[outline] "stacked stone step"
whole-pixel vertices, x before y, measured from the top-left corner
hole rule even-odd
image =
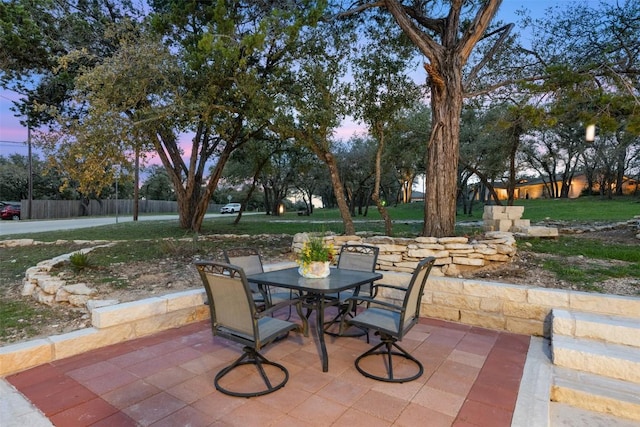
[[[552,400],[589,410],[640,421],[640,318],[629,318],[555,309],[552,312],[552,358],[554,365],[554,376],[551,395]]]
[[[530,221],[521,219],[524,212],[524,206],[496,206],[493,205],[484,207],[483,217],[484,231],[502,231],[502,232],[517,231],[530,226]]]
[[[525,219],[521,219],[524,212],[524,206],[485,206],[483,213],[483,229],[486,231],[494,231],[511,232],[518,236],[527,237],[557,237],[559,233],[557,228],[540,226],[531,226],[530,220]]]

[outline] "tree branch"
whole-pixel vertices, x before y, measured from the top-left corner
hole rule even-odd
[[[482,39],[487,38],[497,33],[500,33],[500,37],[496,41],[490,49],[479,62],[472,69],[468,77],[470,81],[475,79],[478,73],[496,53],[498,49],[504,42],[506,38],[511,31],[515,24],[511,23],[483,36]]]
[[[464,34],[456,50],[462,59],[462,62],[465,63],[469,57],[474,47],[479,40],[490,23],[498,8],[502,2],[502,0],[487,0],[484,7],[480,8],[470,27],[468,29]]]

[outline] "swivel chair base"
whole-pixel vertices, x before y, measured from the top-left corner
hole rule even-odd
[[[356,369],[364,376],[380,381],[396,383],[402,383],[415,380],[423,374],[424,370],[421,363],[398,345],[395,338],[381,334],[381,342],[369,350],[358,357],[355,361]],[[377,375],[366,371],[360,366],[360,362],[365,358],[375,356],[386,356],[383,362],[386,367],[387,375],[383,376]],[[414,375],[408,377],[396,378],[393,371],[393,357],[401,357],[413,363],[417,368],[418,372]],[[379,349],[384,346],[384,349]],[[392,350],[395,348],[397,351]]]
[[[271,393],[283,387],[287,383],[289,375],[287,370],[283,365],[270,361],[250,347],[245,347],[243,355],[238,358],[234,363],[223,369],[215,376],[214,383],[216,389],[222,393],[232,396],[239,397],[252,397],[264,395]],[[222,387],[219,383],[222,378],[234,369],[242,365],[247,365],[250,364],[255,365],[265,384],[265,389],[253,392],[247,392],[235,391]],[[274,386],[268,377],[263,365],[268,365],[276,367],[284,374],[284,378]]]

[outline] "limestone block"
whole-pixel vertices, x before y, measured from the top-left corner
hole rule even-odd
[[[493,255],[486,255],[484,256],[485,260],[495,262],[507,262],[511,261],[511,259],[508,255],[500,254],[497,254]]]
[[[485,260],[481,258],[477,258],[459,257],[454,256],[452,260],[453,264],[465,265],[474,266],[484,266],[485,264]]]
[[[392,262],[380,259],[380,256],[377,261],[378,268],[382,270],[392,270],[394,265],[394,262]]]
[[[519,219],[513,221],[513,227],[516,228],[521,228],[530,227],[530,220],[526,219],[526,220]]]
[[[462,294],[456,294],[437,292],[433,292],[433,304],[448,307],[455,307],[464,310],[476,311],[480,309],[480,305],[481,297],[466,296]]]
[[[527,295],[527,301],[532,304],[549,307],[558,308],[565,308],[569,307],[569,303],[570,291],[559,289],[535,288],[530,288],[526,291]]]
[[[492,255],[497,254],[497,249],[494,247],[489,247],[486,245],[482,245],[484,246],[478,246],[474,247],[474,251],[479,254],[486,255]]]
[[[430,275],[425,286],[425,288],[432,291],[454,293],[459,294],[463,292],[463,281],[444,277],[434,277]]]
[[[570,312],[565,310],[557,309],[552,309],[551,314],[552,332],[553,336],[560,335],[571,336],[575,336],[575,320]]]
[[[509,220],[509,215],[505,212],[494,212],[493,214],[489,215],[483,214],[483,219],[485,222],[488,221],[505,220]]]
[[[514,246],[509,245],[505,244],[498,244],[494,246],[496,247],[495,248],[499,254],[511,255],[515,255],[517,252],[517,248]]]
[[[37,266],[34,266],[27,268],[25,272],[25,277],[29,277],[30,275],[39,274],[41,273],[41,271]]]
[[[65,285],[65,281],[58,279],[49,277],[49,278],[43,280],[39,280],[38,283],[39,287],[45,292],[49,294],[55,294],[59,288]]]
[[[208,306],[203,305],[200,307],[195,307],[176,311],[163,315],[138,320],[132,323],[133,330],[136,337],[140,337],[148,335],[168,329],[177,327],[207,319],[209,316],[209,310]]]
[[[381,253],[387,252],[385,253],[394,252],[406,252],[407,248],[408,247],[404,245],[386,244],[382,244],[378,246]]]
[[[129,302],[112,306],[102,307],[92,311],[92,324],[99,329],[147,318],[162,315],[166,313],[166,300],[157,297],[153,297],[137,301]]]
[[[460,322],[470,325],[483,327],[490,329],[503,330],[505,327],[506,321],[505,317],[500,314],[494,313],[488,313],[460,310]]]
[[[124,325],[100,330],[94,328],[87,328],[64,334],[48,337],[53,345],[55,357],[56,360],[82,353],[135,338],[131,325]]]
[[[489,232],[485,233],[485,237],[488,239],[492,240],[499,239],[503,239],[506,241],[514,241],[513,234],[509,232],[493,231],[494,232]]]
[[[49,362],[53,359],[53,349],[50,341],[46,339],[39,339],[30,341],[8,345],[0,347],[0,376],[4,376],[8,374],[20,371]]]
[[[31,239],[10,239],[12,240],[7,240],[2,243],[6,247],[16,247],[31,246],[35,240]]]
[[[434,237],[418,237],[414,240],[418,243],[421,244],[437,244],[438,242],[438,238]]]
[[[395,241],[395,239],[391,237],[387,236],[375,236],[370,238],[366,239],[366,243],[373,244],[377,246],[380,244],[393,244]]]
[[[433,292],[429,291],[425,291],[423,294],[421,301],[421,305],[429,304],[433,304]]]
[[[115,299],[104,300],[92,299],[88,301],[87,302],[86,307],[90,312],[97,308],[115,305],[119,304],[119,300]]]
[[[546,227],[540,226],[531,226],[526,229],[526,234],[531,237],[558,237],[559,233],[557,228]]]
[[[485,205],[484,208],[483,213],[488,213],[486,214],[492,215],[496,213],[505,213],[504,206],[496,205]]]
[[[74,306],[77,307],[86,307],[87,302],[90,298],[90,296],[86,295],[78,295],[70,294],[68,298],[69,303]]]
[[[446,249],[445,248],[444,244],[434,243],[425,244],[427,243],[421,243],[416,245],[416,247],[422,249],[426,249],[437,250],[437,251]]]
[[[24,296],[32,296],[36,288],[36,284],[30,281],[25,280],[24,282],[23,280],[23,286],[21,291],[21,295]]]
[[[498,218],[503,217],[506,219],[506,214],[503,206],[489,205],[491,206],[485,206],[483,212],[483,219],[488,219],[490,220]]]
[[[515,220],[519,220],[522,216],[524,212],[524,206],[506,206],[505,208],[505,212],[508,216],[509,219]]]
[[[444,275],[444,274],[441,267],[438,267],[434,266],[431,271],[429,277],[443,277]]]
[[[466,256],[474,252],[474,249],[470,248],[470,249],[449,250],[450,255],[455,256],[455,255],[459,255]]]
[[[451,277],[461,277],[462,275],[462,270],[455,264],[449,264],[442,267],[443,272],[446,276]]]
[[[482,311],[498,313],[502,312],[503,310],[504,301],[502,299],[492,298],[480,298],[480,310]]]
[[[50,294],[43,292],[40,288],[36,289],[33,295],[37,302],[50,306],[52,305],[55,299],[55,294]]]
[[[55,295],[55,301],[58,302],[67,302],[69,301],[69,297],[71,294],[62,287],[63,288],[58,289],[58,290]]]
[[[640,319],[640,298],[636,297],[629,297],[613,295],[597,294],[576,291],[572,291],[569,295],[569,307],[576,310],[589,312],[619,315],[633,318]]]
[[[412,274],[415,269],[415,267],[411,268],[412,267],[402,266],[394,266],[393,269],[394,272],[399,272]]]
[[[452,263],[452,258],[450,257],[447,257],[443,258],[437,258],[435,261],[434,265],[437,266],[442,266],[447,265]]]
[[[388,262],[390,263],[401,262],[403,258],[402,255],[398,254],[382,254],[380,255],[379,255],[377,260],[379,263],[382,262]]]
[[[167,300],[167,312],[175,311],[186,308],[196,307],[204,304],[206,297],[204,289],[197,289],[193,290],[190,290],[174,293],[160,297]]]
[[[449,256],[449,251],[440,251],[428,249],[416,249],[414,250],[409,250],[407,254],[409,257],[422,259],[427,257],[432,256],[436,258],[445,258]]]
[[[544,322],[542,322],[530,319],[513,318],[507,317],[505,327],[507,331],[514,333],[526,335],[539,336],[545,336],[545,329]]]
[[[414,261],[416,262],[410,261],[403,261],[405,262],[398,263],[395,265],[399,268],[409,268],[411,272],[413,272],[417,266],[419,261]]]
[[[72,294],[79,295],[93,295],[97,293],[97,290],[93,288],[88,287],[85,283],[76,283],[78,284],[66,285],[65,284],[64,289],[68,292]]]
[[[466,254],[466,257],[473,259],[485,259],[485,255],[475,252],[471,252],[473,253]]]
[[[543,322],[548,315],[550,311],[548,307],[531,304],[524,302],[505,301],[504,303],[503,310],[504,314],[509,317],[536,320]]]
[[[553,347],[553,363],[557,365],[632,382],[640,383],[640,361],[637,356],[637,350],[630,347],[590,340],[576,339],[572,337],[560,336],[555,336],[552,343]]]
[[[383,278],[378,282],[382,283],[396,286],[400,286],[407,287],[411,279],[411,275],[410,274],[394,272],[382,271],[379,273],[383,274]],[[431,279],[429,277],[429,282]]]
[[[444,307],[426,304],[422,304],[421,307],[421,316],[429,317],[451,321],[456,321],[456,322],[460,320],[460,310],[456,308],[448,307]]]
[[[449,250],[464,251],[473,251],[474,249],[475,248],[471,245],[466,243],[445,243],[445,249]]]
[[[453,236],[455,237],[444,237],[438,238],[438,243],[443,244],[447,246],[451,244],[467,244],[468,242],[468,238],[464,237],[457,237]]]
[[[486,298],[498,298],[508,301],[525,302],[527,297],[527,288],[523,286],[513,285],[501,283],[470,280],[463,280],[463,288],[464,292],[473,295]]]

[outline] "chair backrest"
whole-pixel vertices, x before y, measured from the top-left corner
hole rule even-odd
[[[213,334],[227,337],[237,342],[241,342],[246,345],[253,345],[258,342],[257,333],[256,308],[246,276],[242,268],[224,263],[213,261],[200,261],[195,263],[206,291],[209,303]]]
[[[233,265],[241,267],[246,275],[258,274],[263,272],[263,266],[260,254],[257,249],[248,247],[240,247],[238,248],[224,249],[224,256],[227,263]],[[260,292],[258,287],[255,283],[250,283],[251,290],[255,293]]]
[[[227,263],[241,267],[246,275],[258,274],[263,272],[263,266],[260,254],[257,249],[248,247],[242,247],[238,248],[224,249],[224,256]]]
[[[435,262],[435,257],[427,257],[419,262],[413,274],[405,295],[403,303],[404,311],[400,318],[400,328],[399,326],[400,340],[405,332],[418,321],[420,313],[420,307],[425,285],[430,272]]]
[[[357,245],[343,245],[340,252],[337,267],[347,269],[362,271],[374,271],[375,269],[379,252],[379,248],[375,246],[363,245]]]

